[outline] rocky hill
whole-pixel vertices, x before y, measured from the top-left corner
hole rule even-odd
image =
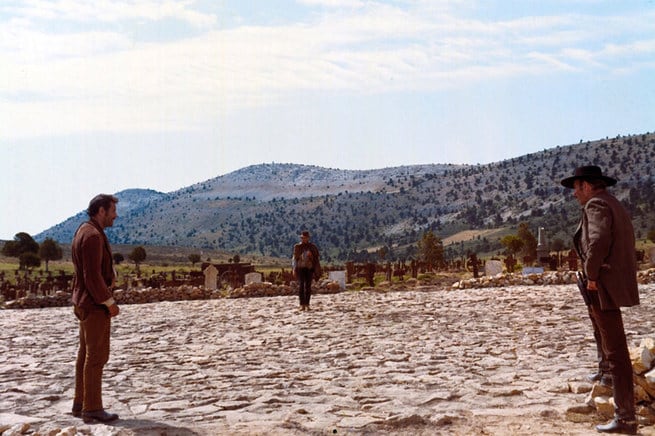
[[[388,180],[404,174],[411,174],[418,176],[429,174],[443,175],[449,169],[463,167],[455,165],[419,165],[360,171],[332,169],[314,166],[291,164],[277,164],[273,163],[250,166],[225,175],[189,187],[187,191],[194,191],[197,196],[203,196],[198,191],[204,192],[205,198],[222,197],[250,198],[263,201],[336,195],[346,192],[374,192],[388,190]]]
[[[152,190],[142,189],[128,189],[116,194],[119,201],[117,208],[120,217],[129,215],[135,212],[147,207],[153,202],[165,202],[168,197],[167,194]],[[88,219],[86,211],[81,211],[72,217],[35,236],[36,240],[40,241],[46,237],[50,237],[58,241],[66,243],[70,242],[75,231],[79,225],[81,223]]]
[[[415,244],[426,230],[431,230],[444,240],[461,231],[485,228],[485,236],[467,241],[467,246],[477,251],[492,252],[499,248],[498,237],[514,230],[518,222],[528,221],[532,228],[544,227],[549,237],[567,240],[579,216],[578,207],[570,192],[559,185],[559,180],[571,174],[576,166],[592,163],[601,166],[605,172],[620,179],[613,191],[632,211],[639,238],[655,225],[655,195],[652,163],[655,158],[655,134],[648,133],[556,147],[487,165],[419,165],[360,171],[332,169],[305,165],[271,163],[251,166],[168,193],[136,189],[119,192],[119,219],[108,232],[109,239],[116,244],[171,245],[223,250],[243,254],[287,257],[301,229],[309,229],[328,260],[346,260],[386,245],[392,258],[412,256]],[[49,237],[69,243],[77,226],[86,217],[81,213],[35,236],[38,241]],[[452,254],[463,249],[458,243],[446,248]]]

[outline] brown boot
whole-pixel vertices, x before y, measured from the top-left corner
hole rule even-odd
[[[72,415],[75,417],[81,417],[82,415],[82,404],[78,403],[74,403],[72,407]]]
[[[102,409],[94,411],[82,412],[82,418],[85,423],[102,422],[102,423],[109,422],[116,420],[119,418],[117,414],[109,413]]]

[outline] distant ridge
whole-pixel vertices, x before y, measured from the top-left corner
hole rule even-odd
[[[218,177],[193,185],[187,189],[204,192],[208,197],[212,196],[246,198],[267,201],[277,198],[286,199],[339,194],[345,192],[377,191],[384,189],[388,179],[404,174],[419,176],[426,174],[444,174],[447,170],[466,167],[462,165],[424,165],[404,166],[371,170],[347,170],[333,169],[315,166],[286,163],[272,163],[248,166],[223,176]]]
[[[127,216],[131,216],[133,212],[138,211],[151,204],[151,202],[166,201],[168,194],[149,189],[128,189],[116,194],[119,201],[117,207],[117,211],[120,218]],[[45,231],[38,234],[34,237],[38,242],[48,237],[50,237],[58,241],[67,243],[70,242],[75,231],[80,224],[89,218],[84,210]]]
[[[570,192],[559,185],[559,180],[571,174],[576,166],[592,163],[600,165],[605,173],[616,176],[621,181],[612,191],[626,203],[633,214],[638,237],[655,225],[655,195],[652,163],[655,159],[655,134],[647,133],[556,147],[486,165],[425,164],[370,170],[344,170],[288,163],[273,163],[254,165],[168,193],[137,189],[118,192],[120,217],[108,232],[111,242],[120,244],[171,245],[232,251],[236,253],[287,258],[300,229],[309,229],[328,260],[342,260],[387,246],[390,258],[409,258],[416,252],[416,243],[427,229],[444,239],[464,230],[487,229],[486,237],[468,242],[466,246],[479,251],[492,252],[499,249],[498,237],[509,232],[521,221],[527,221],[534,230],[543,226],[550,238],[568,240],[579,216],[578,208]],[[38,241],[50,237],[68,244],[78,224],[87,217],[82,212],[35,236]],[[448,247],[454,253],[465,248],[460,247]]]

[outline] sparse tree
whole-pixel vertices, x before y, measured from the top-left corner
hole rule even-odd
[[[192,263],[192,267],[196,266],[195,265],[195,263],[197,263],[201,260],[201,256],[199,254],[195,253],[194,254],[190,254],[188,257],[189,261]]]
[[[553,240],[551,245],[551,249],[559,254],[559,253],[565,249],[566,245],[564,241],[560,238],[557,238]]]
[[[508,255],[515,256],[522,248],[524,243],[518,236],[514,235],[507,235],[500,240],[501,245],[505,247]]]
[[[139,266],[146,258],[146,250],[141,246],[139,246],[134,248],[130,254],[128,255],[128,259],[135,263],[136,269],[138,272],[139,270]]]
[[[63,256],[62,249],[56,241],[51,238],[47,238],[40,244],[39,251],[39,256],[41,260],[45,261],[45,271],[48,272],[49,262],[53,260],[60,260]]]
[[[125,260],[125,259],[122,253],[113,253],[113,260],[116,265],[118,265]]]
[[[420,259],[428,264],[429,269],[443,265],[444,261],[444,251],[441,239],[434,235],[433,231],[427,231],[419,242],[418,245]]]
[[[39,245],[28,233],[22,232],[18,232],[15,236],[13,241],[9,241],[5,243],[2,249],[2,254],[9,257],[15,257],[19,259],[19,269],[24,269],[27,265],[22,261],[30,259],[27,257],[23,257],[24,254],[31,253],[38,258]],[[39,260],[39,266],[40,264],[40,258]],[[32,259],[31,263],[34,263]]]
[[[537,253],[537,247],[538,243],[536,238],[529,228],[529,224],[526,222],[521,222],[518,227],[517,235],[523,242],[523,246],[521,252],[523,258],[531,262],[536,259]]]
[[[22,268],[26,269],[39,267],[41,263],[41,259],[40,259],[38,254],[34,252],[25,252],[20,255],[19,260],[21,267]]]

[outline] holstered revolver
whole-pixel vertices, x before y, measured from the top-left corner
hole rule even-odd
[[[585,273],[577,270],[576,275],[577,285],[584,301],[587,306],[591,306],[591,300],[587,288],[587,279]]]

